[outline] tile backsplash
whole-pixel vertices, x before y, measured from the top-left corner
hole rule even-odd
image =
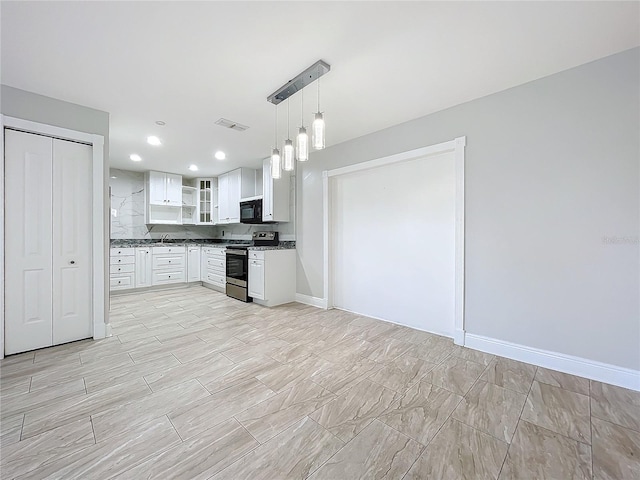
[[[111,239],[159,239],[166,234],[168,239],[209,239],[250,240],[253,231],[279,231],[281,241],[295,241],[295,222],[275,224],[255,225],[237,224],[213,226],[145,225],[145,217],[144,172],[137,172],[115,169],[111,169],[109,182],[111,189]],[[292,221],[295,217],[295,179],[291,180],[290,204]]]

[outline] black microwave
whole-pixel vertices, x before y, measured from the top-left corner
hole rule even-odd
[[[258,224],[265,223],[262,219],[262,198],[253,199],[240,202],[240,223],[249,224]]]

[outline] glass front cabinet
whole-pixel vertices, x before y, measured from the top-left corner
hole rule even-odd
[[[196,184],[198,191],[197,218],[197,224],[207,224],[211,225],[216,224],[218,219],[217,182],[217,178],[196,178]]]

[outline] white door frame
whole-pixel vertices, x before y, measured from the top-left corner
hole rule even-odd
[[[86,133],[3,115],[0,115],[0,150],[3,156],[0,166],[0,214],[4,220],[5,203],[4,180],[5,176],[4,167],[4,131],[5,127],[46,136],[88,144],[92,146],[92,260],[92,330],[94,339],[105,338],[107,328],[105,314],[105,246],[104,211],[105,203],[104,178],[104,136]],[[0,299],[0,358],[4,358],[5,306],[5,232],[3,219],[0,223],[0,288],[2,292]]]
[[[465,340],[464,319],[464,174],[464,154],[467,138],[463,136],[447,142],[420,148],[356,164],[330,170],[323,171],[323,228],[324,240],[324,302],[327,308],[334,308],[333,297],[333,281],[331,263],[333,253],[331,247],[331,215],[330,190],[332,185],[331,178],[350,173],[411,160],[426,156],[453,152],[455,165],[455,311],[454,342],[459,345],[464,345]]]

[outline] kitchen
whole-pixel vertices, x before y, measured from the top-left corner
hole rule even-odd
[[[253,300],[268,307],[295,301],[295,226],[295,181],[286,171],[280,179],[271,179],[269,160],[264,160],[262,169],[239,168],[216,177],[187,179],[179,175],[151,171],[145,173],[112,169],[110,174],[111,210],[110,287],[112,294],[133,293],[152,287],[177,287],[200,284],[246,302]],[[234,247],[231,254],[225,247]]]

